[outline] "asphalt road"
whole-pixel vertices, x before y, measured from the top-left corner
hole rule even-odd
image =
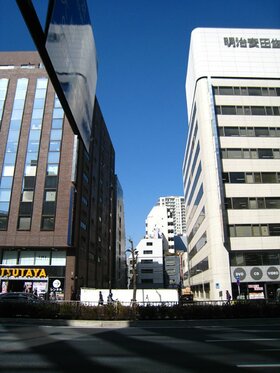
[[[280,319],[212,320],[140,322],[129,324],[125,322],[75,322],[59,321],[55,322],[39,320],[0,319],[0,373],[59,373],[132,372],[168,372],[172,373],[183,372],[241,372],[280,372]]]

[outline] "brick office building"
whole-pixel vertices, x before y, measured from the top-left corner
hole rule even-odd
[[[96,99],[89,154],[85,149],[82,143],[73,132],[65,116],[62,108],[37,52],[1,52],[0,57],[0,291],[16,291],[29,290],[63,299],[77,298],[81,286],[98,287],[110,287],[113,280],[112,263],[115,254],[115,169],[115,153],[100,108]]]

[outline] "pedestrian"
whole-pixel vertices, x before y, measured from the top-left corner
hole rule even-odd
[[[101,291],[99,291],[99,298],[98,305],[103,305],[104,301],[103,300],[103,296]]]
[[[279,303],[280,303],[280,288],[277,288],[276,293],[276,302]]]
[[[113,299],[113,295],[111,291],[110,290],[108,297],[107,298],[107,302],[108,304],[112,304],[114,302]]]
[[[225,303],[229,305],[231,301],[231,296],[228,290],[226,290],[226,296],[227,302]]]

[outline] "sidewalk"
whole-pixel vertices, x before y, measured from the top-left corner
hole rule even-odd
[[[0,326],[5,326],[9,325],[18,326],[30,325],[39,326],[53,326],[87,328],[109,328],[107,329],[120,328],[138,327],[147,328],[192,328],[198,326],[208,325],[217,326],[229,325],[232,324],[233,326],[237,324],[242,326],[254,325],[265,322],[267,324],[277,324],[280,328],[280,318],[256,318],[224,319],[206,319],[184,320],[138,320],[134,321],[124,320],[74,320],[52,319],[43,319],[21,318],[0,318]]]

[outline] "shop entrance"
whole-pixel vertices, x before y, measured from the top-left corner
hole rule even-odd
[[[275,300],[276,298],[276,292],[277,290],[280,286],[280,284],[278,283],[267,283],[266,286],[266,292],[267,298],[271,300]]]
[[[23,292],[24,290],[24,285],[25,281],[21,280],[9,280],[7,286],[7,291],[10,292]]]
[[[33,293],[43,298],[46,298],[48,289],[48,282],[46,281],[35,281],[17,280],[14,279],[10,280],[2,280],[1,284],[0,285],[0,292],[24,292]]]

